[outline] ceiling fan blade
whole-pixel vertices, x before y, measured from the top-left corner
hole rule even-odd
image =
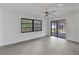
[[[49,13],[53,13],[57,11],[55,10],[51,11],[49,11]]]
[[[51,14],[57,11],[56,10],[50,11],[49,12],[47,8],[44,10],[46,10],[45,13],[45,17],[49,17],[49,15],[55,16],[54,15],[56,14]]]
[[[43,16],[47,17],[50,15],[46,14]]]
[[[56,14],[50,14],[49,12],[49,15],[53,15],[54,16]]]

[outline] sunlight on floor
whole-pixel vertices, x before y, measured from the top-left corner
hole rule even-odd
[[[50,43],[51,45],[55,45],[55,46],[60,44],[61,46],[65,45],[66,41],[65,39],[59,38],[52,36],[50,38]]]
[[[50,40],[54,40],[52,41],[56,40],[54,41],[60,41],[65,42],[66,40],[65,39],[52,36],[51,35]]]

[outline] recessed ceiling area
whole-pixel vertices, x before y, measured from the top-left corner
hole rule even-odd
[[[2,4],[2,6],[8,9],[19,12],[29,14],[41,16],[43,17],[46,10],[44,9],[48,9],[48,11],[56,10],[56,11],[55,14],[54,12],[55,16],[64,15],[70,13],[77,12],[79,10],[79,6],[78,8],[79,4],[77,3],[7,3],[5,4],[6,3]]]

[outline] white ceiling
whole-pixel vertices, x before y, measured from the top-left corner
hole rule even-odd
[[[56,12],[54,13],[56,16],[60,15],[64,15],[69,13],[76,12],[79,10],[79,4],[77,3],[61,3],[64,5],[60,5],[60,7],[58,3],[15,3],[17,4],[13,3],[9,3],[5,4],[6,3],[2,4],[3,6],[4,7],[11,10],[23,13],[26,13],[40,16],[44,16],[45,9],[47,8],[49,11],[56,10]]]

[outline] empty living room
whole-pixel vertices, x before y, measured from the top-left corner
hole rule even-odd
[[[0,3],[0,55],[79,55],[79,3]]]

